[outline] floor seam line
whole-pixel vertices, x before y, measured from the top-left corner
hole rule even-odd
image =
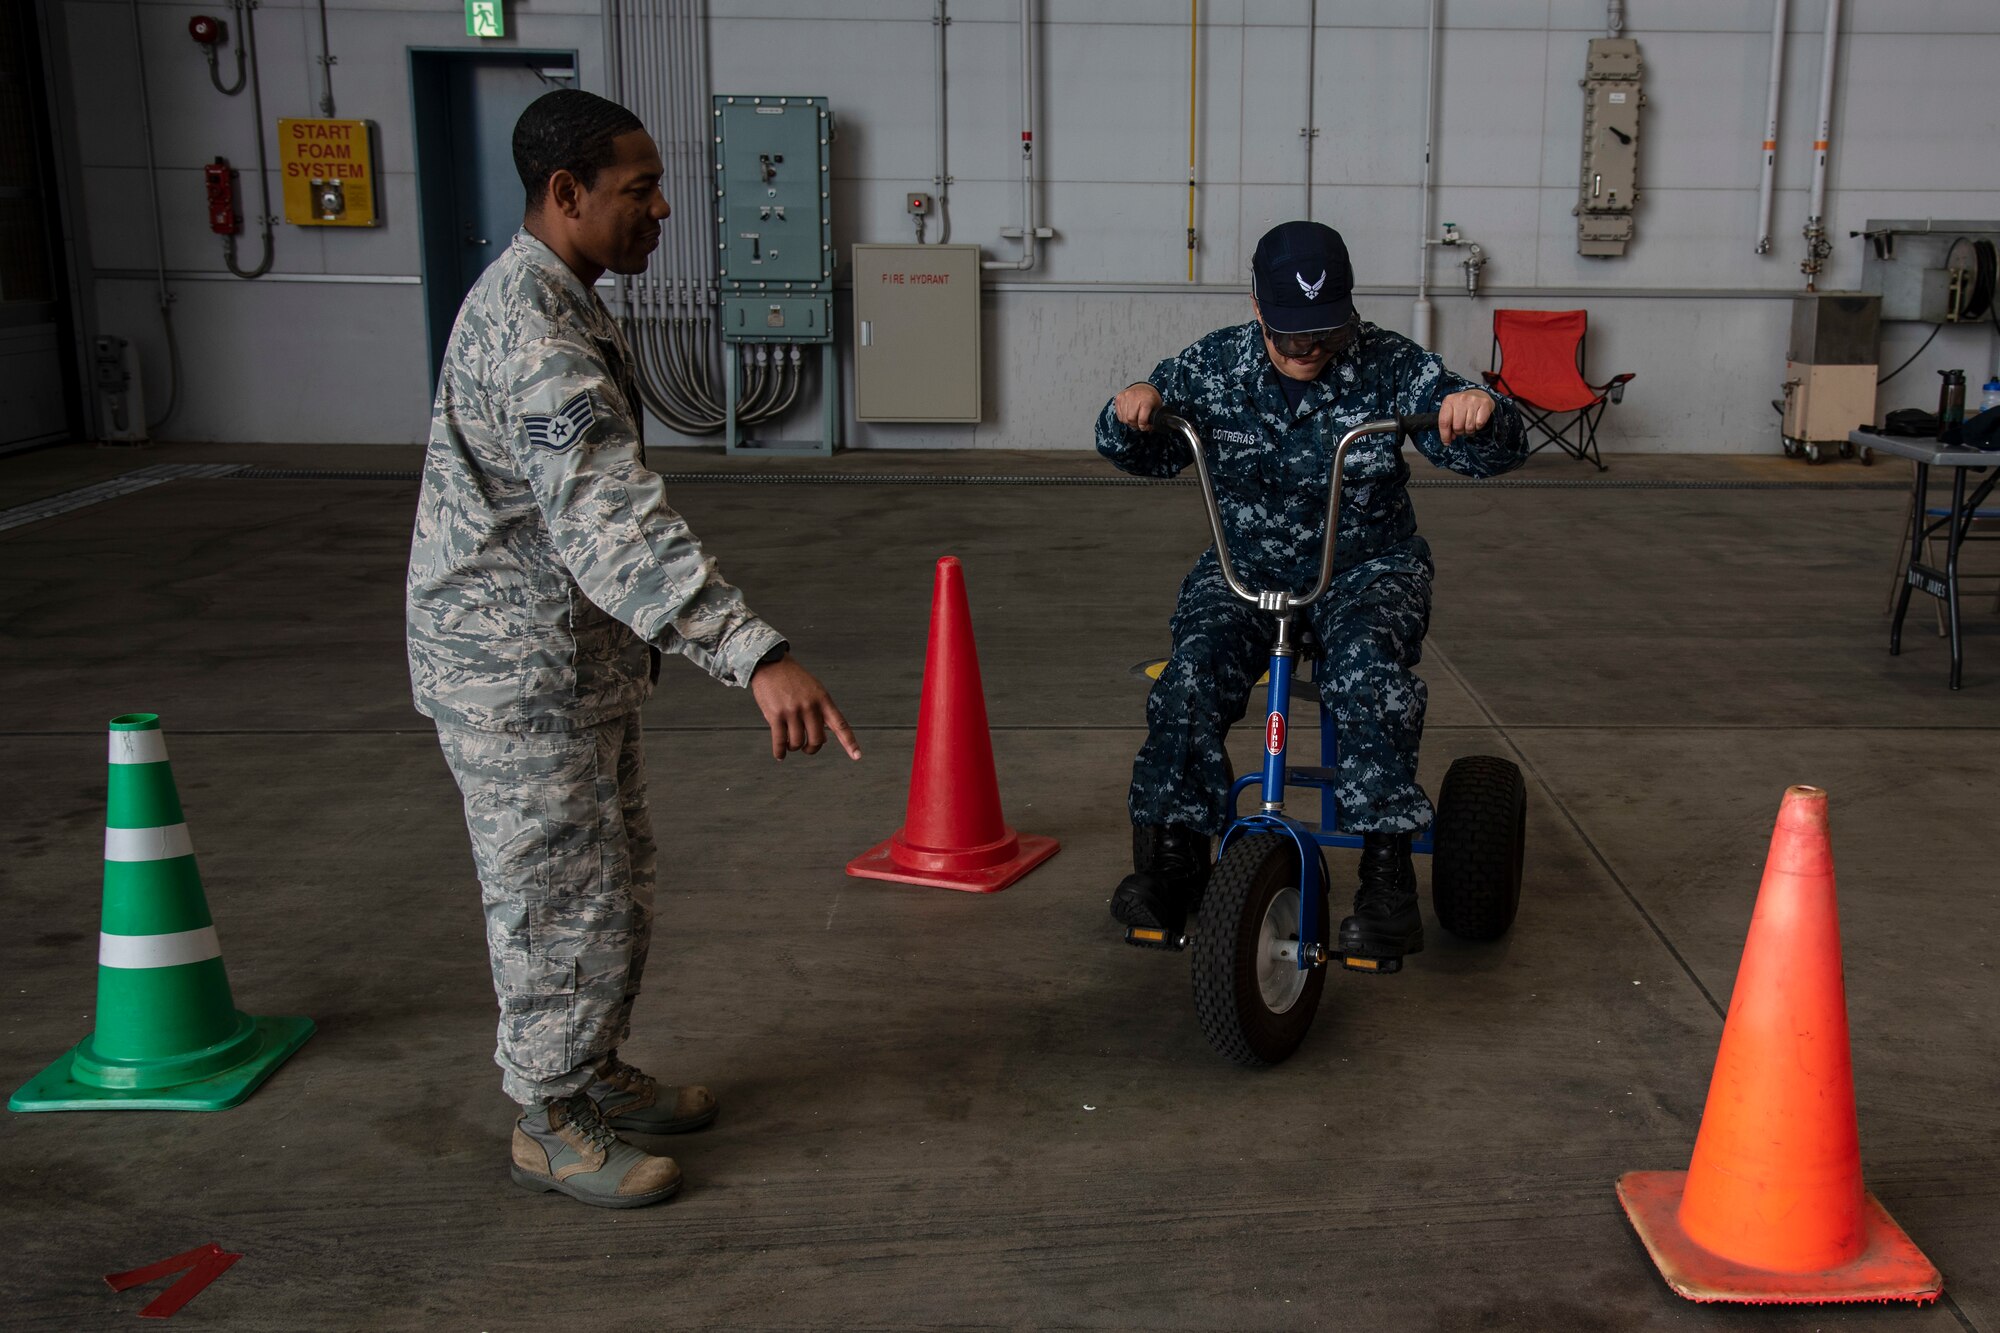
[[[1800,731],[1846,733],[1985,734],[2000,732],[2000,726],[1900,724],[1839,726],[1806,724],[1500,724],[1492,721],[1425,725],[1426,733],[1499,732],[1504,738],[1522,732],[1644,731],[1649,732],[1779,732]],[[211,728],[180,726],[168,728],[175,735],[238,736],[377,735],[428,735],[432,728],[421,724],[403,727],[247,728]],[[1143,720],[1125,724],[1084,723],[990,724],[989,730],[996,733],[1144,731]],[[768,727],[761,723],[736,724],[642,724],[644,733],[681,733],[766,732]],[[0,738],[23,739],[103,736],[102,729],[0,729]],[[917,730],[917,723],[864,723],[863,730],[888,732]],[[1463,679],[1453,670],[1454,679],[1464,688]]]
[[[1428,646],[1432,654],[1490,723],[1492,728],[1526,768],[1597,862],[1653,933],[1718,1017],[1726,1017],[1726,1011],[1644,904],[1612,866],[1605,854],[1581,826],[1580,822],[1547,778],[1527,755],[1470,683],[1455,666],[1441,646],[1433,639]]]

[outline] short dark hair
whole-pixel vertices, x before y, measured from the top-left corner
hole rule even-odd
[[[513,130],[512,147],[515,163],[526,193],[526,210],[534,211],[546,197],[549,180],[556,170],[568,170],[585,188],[593,188],[599,171],[615,159],[612,141],[620,135],[645,128],[637,116],[621,105],[580,89],[557,89],[538,98],[523,111]]]

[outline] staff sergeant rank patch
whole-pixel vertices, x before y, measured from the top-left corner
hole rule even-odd
[[[521,420],[530,445],[558,453],[566,452],[585,436],[595,420],[588,390],[581,390],[560,406],[554,414],[525,414]]]

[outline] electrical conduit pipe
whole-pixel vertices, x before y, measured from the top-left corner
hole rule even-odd
[[[1761,142],[1762,170],[1760,185],[1758,237],[1754,251],[1761,256],[1770,253],[1772,246],[1771,228],[1778,122],[1782,92],[1782,80],[1788,6],[1788,0],[1775,0],[1770,74],[1764,135]]]
[[[1036,256],[1036,238],[1053,236],[1051,229],[1037,227],[1034,222],[1033,117],[1034,95],[1033,38],[1033,0],[1021,0],[1020,11],[1022,94],[1022,159],[1021,192],[1022,224],[1018,231],[1003,229],[1001,236],[1022,241],[1022,255],[1015,261],[982,260],[982,269],[1026,271],[1034,267]]]
[[[946,72],[947,68],[946,30],[950,20],[947,10],[947,0],[937,0],[934,18],[934,168],[933,183],[938,229],[937,245],[949,243],[950,217],[948,207],[948,191],[951,181],[947,167]]]
[[[1802,233],[1807,241],[1808,253],[1800,268],[1806,277],[1806,291],[1814,291],[1824,260],[1832,253],[1824,228],[1824,196],[1831,135],[1830,122],[1836,70],[1837,37],[1842,5],[1840,0],[1828,0],[1826,15],[1814,165],[1808,218]]]
[[[1424,150],[1420,193],[1421,203],[1417,293],[1412,312],[1411,337],[1421,348],[1430,349],[1432,335],[1432,305],[1428,297],[1429,238],[1432,172],[1432,154],[1435,129],[1436,96],[1437,26],[1438,0],[1430,0],[1427,28]]]

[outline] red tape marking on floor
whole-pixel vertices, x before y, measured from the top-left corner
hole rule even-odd
[[[193,1267],[211,1254],[221,1253],[220,1247],[211,1242],[179,1255],[139,1268],[105,1276],[104,1280],[115,1291],[121,1292],[135,1286],[146,1284]]]
[[[237,1253],[226,1252],[212,1242],[181,1254],[139,1268],[105,1276],[104,1280],[115,1291],[121,1292],[179,1272],[185,1275],[139,1312],[142,1317],[165,1318],[172,1316],[243,1256]]]

